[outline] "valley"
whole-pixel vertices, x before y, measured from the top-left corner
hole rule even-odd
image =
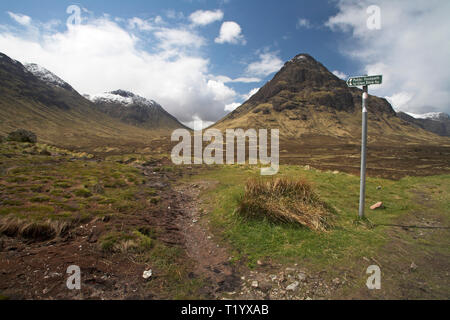
[[[274,78],[234,111],[209,127],[223,132],[227,129],[280,129],[280,168],[275,176],[261,177],[261,164],[175,164],[170,154],[177,142],[170,140],[175,128],[193,133],[155,101],[121,89],[91,96],[79,94],[66,82],[42,67],[22,64],[2,54],[0,60],[0,135],[0,200],[0,299],[114,299],[226,299],[249,300],[372,299],[449,299],[450,139],[436,134],[413,122],[402,120],[384,98],[369,96],[368,176],[365,220],[357,219],[359,190],[361,90],[350,88],[310,55],[301,54],[288,61]],[[368,290],[366,269],[372,265],[380,266],[382,274],[380,290]],[[67,286],[67,268],[73,264],[81,268],[81,290],[70,290]],[[37,141],[17,141],[10,132],[24,128],[37,136]],[[370,211],[369,206],[382,201],[381,208]]]

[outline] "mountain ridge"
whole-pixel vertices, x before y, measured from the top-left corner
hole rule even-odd
[[[44,74],[36,76],[18,61],[13,59],[0,52],[0,134],[6,135],[10,132],[20,128],[32,131],[37,134],[39,141],[73,149],[83,149],[88,148],[93,149],[100,147],[107,149],[111,146],[116,146],[133,150],[137,148],[148,148],[150,141],[164,137],[173,129],[161,127],[151,130],[125,123],[102,112],[92,103],[72,88],[60,83],[52,83],[55,77],[46,78],[48,69],[40,68],[41,71],[46,70]]]

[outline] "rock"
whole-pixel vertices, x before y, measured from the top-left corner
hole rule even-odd
[[[340,172],[336,170],[332,172],[334,175],[341,173]]]
[[[297,276],[300,281],[301,282],[302,282],[306,281],[307,275],[304,273],[302,272],[297,275],[299,276]]]
[[[272,280],[270,281],[274,281],[277,280],[277,276],[275,275],[271,275],[268,277]]]
[[[272,287],[272,284],[270,282],[266,281],[261,281],[259,284],[259,288],[262,292],[266,293],[269,292]]]
[[[258,288],[259,286],[259,285],[258,281],[254,280],[253,282],[252,280],[251,286],[254,288]]]
[[[383,204],[382,202],[378,202],[376,203],[370,207],[371,210],[375,210],[381,208],[383,208]]]
[[[410,266],[410,270],[412,271],[416,271],[418,267],[413,261]]]
[[[143,274],[143,278],[145,279],[149,279],[152,275],[152,271],[151,269],[147,271],[144,271]]]
[[[380,190],[383,188],[381,186],[376,186],[378,187],[375,189]]]
[[[307,165],[303,167],[305,168],[303,169],[307,170],[311,170],[311,167],[308,165]]]
[[[338,278],[334,278],[336,279],[333,279],[332,283],[333,281],[333,284],[338,285],[340,284],[340,279]]]
[[[286,288],[287,291],[294,291],[298,288],[299,284],[299,283],[300,282],[296,281],[294,282],[288,286]]]
[[[261,260],[257,260],[257,264],[261,266],[263,265],[262,261]]]
[[[37,142],[37,138],[35,133],[23,129],[19,129],[17,130],[12,132],[8,134],[7,140],[11,141],[22,142],[36,143]]]

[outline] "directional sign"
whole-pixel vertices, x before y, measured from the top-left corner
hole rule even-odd
[[[382,82],[382,75],[377,75],[373,76],[367,76],[353,77],[348,79],[346,84],[350,87],[366,86],[368,85],[381,84]]]

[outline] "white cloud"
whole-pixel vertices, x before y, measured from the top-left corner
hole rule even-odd
[[[24,26],[29,26],[31,23],[32,19],[28,16],[21,14],[17,14],[7,11],[8,15],[18,23]]]
[[[222,24],[220,31],[219,37],[215,38],[215,42],[221,44],[227,43],[234,44],[241,44],[245,45],[246,41],[243,35],[242,34],[242,30],[240,26],[240,25],[235,22],[231,21],[227,21]]]
[[[260,76],[267,76],[271,74],[280,70],[283,65],[283,61],[278,57],[277,53],[271,52],[267,52],[259,54],[259,61],[254,62],[248,65],[247,69],[247,73],[251,75]]]
[[[221,76],[211,76],[211,79],[220,81],[224,83],[254,83],[263,81],[259,78],[255,77],[239,77],[235,79],[233,79],[229,77],[220,75]]]
[[[414,96],[406,92],[400,92],[398,93],[397,93],[392,96],[387,96],[385,97],[391,104],[396,111],[398,111],[405,110],[413,97]]]
[[[299,18],[296,25],[296,28],[299,29],[303,28],[310,29],[312,26],[309,20],[304,18]]]
[[[193,13],[189,16],[190,21],[195,25],[204,26],[212,23],[217,21],[221,21],[222,20],[224,15],[223,11],[219,10],[211,11],[198,10]]]
[[[332,73],[336,76],[341,79],[346,80],[348,79],[348,75],[340,71],[336,70],[332,71]]]
[[[192,121],[182,122],[184,125],[194,130],[200,130],[205,129],[210,126],[214,124],[214,122],[212,121],[205,121],[200,118],[201,117],[195,116],[194,116]]]
[[[166,49],[170,49],[176,47],[194,47],[199,48],[205,44],[205,39],[202,37],[188,30],[180,29],[164,28],[160,28],[159,30],[154,32],[155,37],[160,40],[159,47]]]
[[[349,1],[340,0],[338,4],[339,13],[329,19],[326,25],[335,31],[347,33],[349,37],[348,43],[343,43],[341,51],[345,54],[360,62],[363,66],[359,72],[370,74],[383,73],[383,85],[369,88],[375,94],[389,97],[399,110],[417,113],[425,113],[431,111],[439,111],[450,112],[450,53],[450,42],[443,39],[450,39],[450,20],[447,15],[450,10],[450,2],[437,0],[423,1],[418,0],[402,1],[379,0]],[[366,10],[371,5],[378,5],[381,10],[381,30],[370,30],[367,26],[367,20],[370,16]]]
[[[133,18],[128,20],[129,28],[133,29],[136,28],[142,31],[149,31],[154,29],[153,25],[148,21],[140,19],[140,18],[135,17]]]
[[[232,112],[233,111],[241,105],[241,103],[233,103],[226,105],[224,110],[228,112]]]
[[[252,97],[252,96],[258,92],[260,88],[255,88],[251,90],[246,94],[242,95],[242,96],[244,100],[245,101],[246,101]]]
[[[41,24],[35,24],[39,34],[35,37],[29,37],[28,33],[11,27],[0,29],[0,47],[2,52],[19,61],[37,63],[50,70],[69,83],[80,93],[94,94],[119,89],[130,90],[140,95],[159,102],[166,110],[183,122],[189,122],[196,118],[206,121],[215,121],[225,115],[225,106],[235,101],[239,95],[222,81],[212,80],[208,71],[209,61],[198,52],[199,48],[204,42],[203,38],[188,30],[157,27],[145,34],[155,41],[146,45],[146,50],[142,49],[143,40],[136,29],[129,29],[128,21],[123,21],[123,26],[111,17],[89,19],[81,25],[74,25],[63,31],[44,31]]]

